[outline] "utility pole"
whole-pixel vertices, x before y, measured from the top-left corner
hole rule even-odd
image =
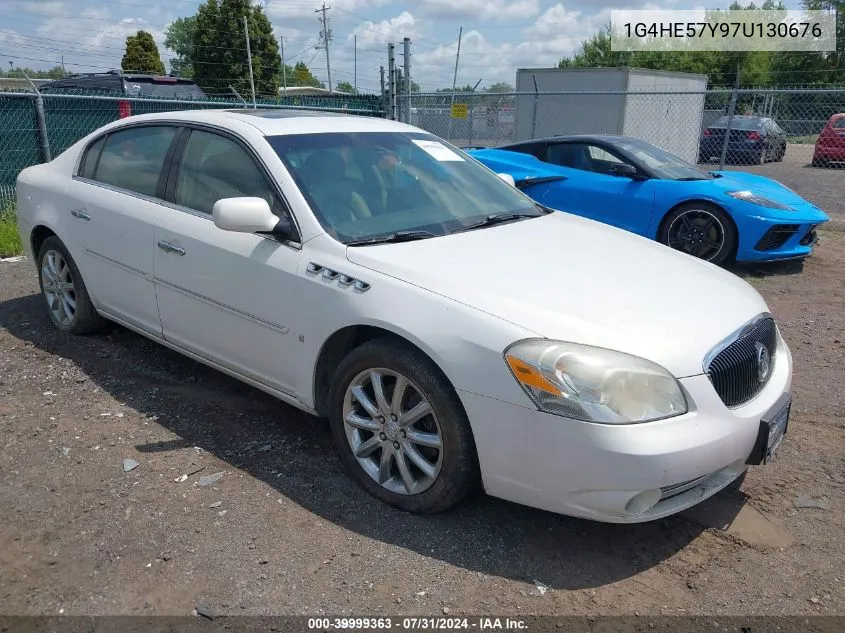
[[[380,66],[380,78],[381,94],[381,98],[382,104],[386,114],[387,112],[385,89],[385,70],[384,66]]]
[[[282,64],[283,82],[283,86],[285,96],[286,94],[286,66],[284,52],[284,47],[283,36],[280,36],[280,52]]]
[[[328,23],[326,15],[326,11],[332,7],[327,7],[324,2],[321,8],[314,11],[317,13],[322,13],[322,18],[319,19],[322,25],[321,38],[325,49],[327,70],[329,91],[333,93],[330,64],[330,60],[329,45],[332,38],[332,34],[331,29],[328,28]]]
[[[405,37],[403,41],[404,69],[404,101],[405,105],[404,110],[404,123],[410,123],[411,88],[410,67],[410,45],[411,41],[409,37]]]
[[[61,62],[63,75],[67,73],[66,72],[64,61],[64,57],[62,54],[61,58]]]
[[[252,64],[250,42],[247,17],[248,16],[244,15],[244,28],[246,43],[248,62],[249,75],[253,106],[255,110],[257,107],[256,102],[254,81],[253,74],[253,68]]]
[[[394,83],[395,89],[394,99],[395,115],[394,119],[401,122],[404,121],[403,105],[404,99],[402,95],[403,90],[402,69],[398,65],[395,69],[395,73],[396,77]]]
[[[394,47],[394,43],[388,43],[388,107],[390,120],[395,120],[395,68]]]
[[[457,45],[457,50],[455,68],[453,78],[453,83],[451,99],[451,104],[453,107],[456,87],[456,82],[459,60],[462,35],[462,27],[460,27]],[[451,140],[452,122],[453,118],[450,106],[450,113],[448,130],[447,135],[447,140]]]
[[[356,95],[358,91],[357,86],[357,33],[354,36],[354,82],[353,80],[354,86],[354,92]]]

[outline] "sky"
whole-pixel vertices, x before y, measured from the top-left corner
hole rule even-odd
[[[609,22],[611,9],[669,9],[726,8],[732,0],[565,0],[560,2],[553,0],[326,0],[331,38],[329,51],[334,86],[341,81],[356,82],[362,92],[379,92],[379,66],[387,66],[387,42],[395,42],[400,57],[403,37],[411,38],[411,77],[425,91],[452,86],[459,30],[463,28],[457,86],[479,84],[479,89],[499,81],[514,85],[517,68],[554,67],[561,57],[572,54],[583,41]],[[0,0],[0,63],[39,69],[50,68],[63,60],[67,69],[76,72],[91,72],[119,68],[126,37],[140,29],[150,31],[158,43],[165,65],[172,54],[163,47],[164,31],[173,19],[194,14],[201,0],[113,0],[101,4],[91,0]],[[313,48],[319,43],[320,26],[317,12],[323,0],[256,0],[264,6],[277,36],[283,37],[285,58],[289,65],[303,60],[320,80],[327,82],[325,50]],[[785,1],[788,9],[800,9],[800,0]]]

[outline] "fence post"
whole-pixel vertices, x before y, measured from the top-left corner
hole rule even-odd
[[[50,162],[52,159],[47,132],[45,112],[43,99],[39,90],[24,71],[25,77],[32,87],[36,94],[35,103],[36,127],[38,140],[39,152],[39,157],[42,163]]]
[[[531,128],[531,139],[535,139],[536,121],[538,104],[539,94],[538,88],[536,80],[536,75],[532,75],[534,86],[534,95],[533,108]]]
[[[730,102],[728,116],[728,120],[721,150],[719,169],[720,171],[724,169],[728,144],[732,125],[732,120],[735,113],[740,79],[740,72],[741,68],[738,63],[737,67],[735,83]]]
[[[44,163],[52,161],[47,131],[43,98],[40,93],[36,95],[35,104],[35,108],[40,159]]]

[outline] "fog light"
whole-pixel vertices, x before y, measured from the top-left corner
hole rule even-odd
[[[661,499],[662,494],[660,489],[648,490],[640,493],[635,496],[625,505],[625,511],[631,514],[641,514],[646,512],[655,506]]]

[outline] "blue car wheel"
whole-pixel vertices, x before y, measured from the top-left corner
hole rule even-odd
[[[714,205],[703,202],[693,202],[679,206],[668,215],[662,224],[659,238],[662,243],[672,248],[715,264],[722,264],[731,256],[736,245],[737,236],[733,223],[723,211]]]

